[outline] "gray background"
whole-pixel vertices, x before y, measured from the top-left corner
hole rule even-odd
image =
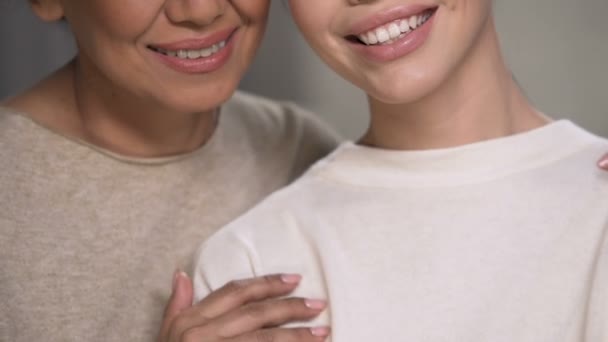
[[[608,137],[608,19],[608,0],[496,0],[495,11],[505,55],[516,77],[532,100],[540,109],[556,118],[569,118],[588,129]],[[365,129],[367,107],[363,94],[332,73],[316,58],[299,36],[282,1],[273,0],[271,18],[268,34],[252,70],[242,83],[242,88],[274,98],[290,99],[316,112],[347,137],[355,138]],[[0,99],[26,87],[67,60],[75,51],[65,26],[39,23],[33,16],[23,0],[0,0]]]

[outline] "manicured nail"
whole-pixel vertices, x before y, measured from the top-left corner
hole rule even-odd
[[[188,274],[184,272],[177,268],[174,274],[173,285],[173,290],[174,292],[176,288],[178,283],[179,278],[189,278]]]
[[[284,274],[282,275],[281,276],[281,281],[287,284],[296,284],[300,282],[302,277],[300,275],[294,274]]]
[[[601,160],[598,164],[601,168],[608,169],[608,158],[606,159]]]
[[[315,328],[310,328],[310,331],[313,336],[320,337],[326,337],[328,336],[330,331],[329,328],[325,327],[313,327]]]
[[[305,305],[309,308],[315,310],[321,310],[325,308],[327,304],[326,301],[320,300],[306,299],[305,301]]]

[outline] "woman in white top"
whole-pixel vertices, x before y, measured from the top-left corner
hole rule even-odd
[[[278,192],[207,240],[200,251],[195,272],[195,291],[199,299],[231,279],[285,270],[302,274],[303,279],[296,294],[328,301],[330,310],[311,326],[331,324],[333,342],[382,341],[608,341],[608,176],[591,165],[608,146],[608,140],[596,136],[567,121],[553,121],[533,107],[516,84],[501,55],[490,0],[290,0],[292,15],[310,45],[330,67],[368,94],[371,112],[370,128],[358,143],[346,143],[291,185]]]

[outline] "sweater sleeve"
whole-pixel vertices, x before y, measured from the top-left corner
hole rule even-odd
[[[608,223],[604,230],[604,235],[602,244],[599,250],[594,277],[591,288],[586,336],[585,342],[608,341]]]

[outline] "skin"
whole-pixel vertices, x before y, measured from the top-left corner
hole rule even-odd
[[[598,162],[598,166],[603,169],[607,171],[608,171],[608,154],[605,154],[602,159]]]
[[[123,155],[141,157],[156,157],[185,153],[203,146],[215,129],[217,108],[232,96],[245,72],[249,67],[263,35],[269,7],[268,0],[32,0],[32,7],[38,16],[47,21],[68,20],[80,50],[73,61],[31,89],[9,100],[4,104],[28,114],[34,120],[68,137],[85,141]],[[298,285],[300,278],[294,275],[278,275],[232,282],[192,307],[192,284],[184,272],[175,274],[174,292],[167,306],[158,341],[280,341],[291,342],[322,341],[328,334],[328,328],[306,329],[276,328],[286,323],[311,319],[324,309],[325,303],[301,298],[280,298],[290,293]],[[220,68],[210,72],[194,74],[179,73],[159,62],[147,46],[204,37],[212,33],[238,26],[231,58]]]
[[[291,0],[290,4],[294,19],[308,42],[327,64],[342,76],[368,93],[371,111],[371,125],[362,140],[363,144],[390,149],[403,150],[445,148],[524,132],[545,125],[550,120],[533,108],[514,81],[501,55],[490,0],[432,0],[419,2],[399,0],[336,1],[326,0]],[[438,7],[430,36],[421,47],[412,53],[388,62],[373,62],[354,52],[345,38],[354,22],[380,11],[411,3],[419,3]]]
[[[319,314],[326,306],[325,302],[304,300],[300,298],[277,300],[274,297],[287,295],[296,288],[301,279],[299,275],[275,275],[254,279],[232,282],[214,292],[192,307],[193,293],[192,282],[185,273],[176,272],[172,296],[166,306],[164,319],[158,341],[260,341],[294,342],[299,341],[324,341],[331,331],[326,327],[286,329],[277,326],[293,321],[310,319]],[[243,327],[248,327],[247,332],[243,333]]]
[[[8,105],[32,114],[36,120],[63,133],[126,155],[145,157],[163,156],[191,151],[203,145],[215,128],[215,112],[219,105],[231,97],[244,74],[250,65],[264,33],[269,5],[269,0],[208,1],[178,0],[84,1],[66,0],[38,0],[33,2],[33,8],[42,19],[53,21],[65,17],[74,32],[79,51],[74,61],[31,90],[11,100]],[[238,26],[239,33],[232,56],[226,65],[214,72],[191,75],[174,71],[159,62],[147,46],[207,36],[215,32]]]

